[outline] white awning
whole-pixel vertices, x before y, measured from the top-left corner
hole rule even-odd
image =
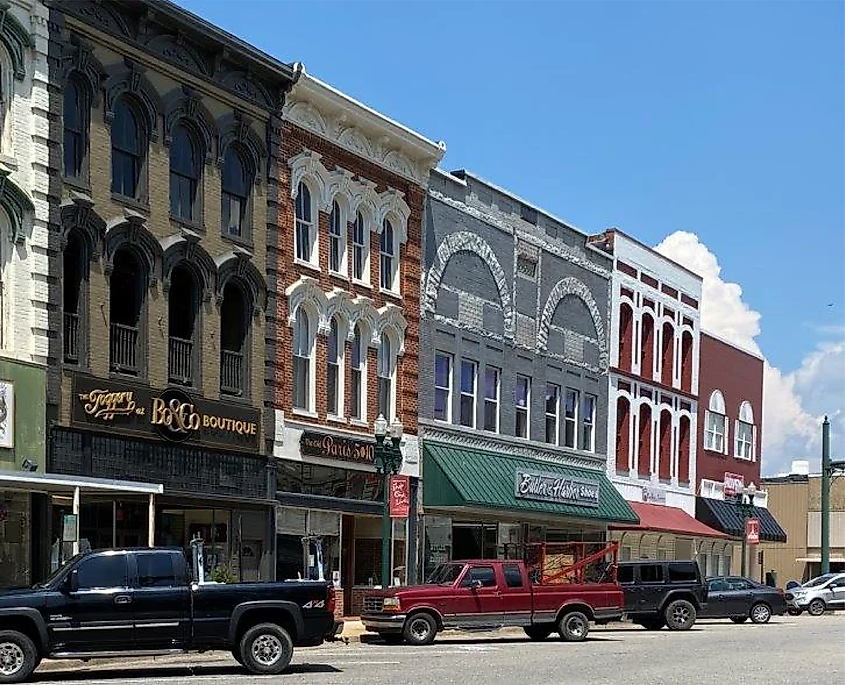
[[[813,563],[821,563],[821,559],[820,555],[816,556],[796,558],[796,562]],[[830,562],[841,563],[845,563],[845,556],[835,556],[831,555],[829,559]]]
[[[76,476],[69,476],[61,474],[0,470],[0,488],[13,489],[49,493],[69,493],[78,488],[84,492],[113,493],[129,493],[149,495],[158,495],[163,493],[164,489],[163,484],[148,483]]]

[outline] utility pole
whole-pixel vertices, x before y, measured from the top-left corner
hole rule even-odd
[[[829,537],[830,519],[830,499],[831,463],[829,439],[830,435],[830,422],[826,415],[822,425],[822,467],[821,490],[821,574],[826,574],[830,572],[830,541]]]

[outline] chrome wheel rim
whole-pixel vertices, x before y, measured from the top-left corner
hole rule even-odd
[[[251,651],[254,659],[263,666],[271,666],[277,663],[281,657],[283,649],[281,641],[277,636],[270,634],[261,634],[253,643]]]
[[[808,608],[808,612],[814,615],[821,615],[824,611],[824,606],[819,600],[815,600],[811,602]]]
[[[754,608],[752,616],[752,619],[756,622],[762,623],[768,621],[770,614],[769,609],[765,606],[761,605]]]
[[[18,644],[9,642],[0,643],[0,674],[7,676],[13,675],[20,671],[23,666],[25,658],[23,650]]]
[[[424,640],[430,635],[430,627],[427,621],[423,619],[416,619],[411,622],[410,631],[413,636],[416,640]]]
[[[672,616],[674,624],[679,626],[685,624],[689,619],[690,613],[687,607],[683,605],[680,605],[673,608]]]
[[[583,637],[586,631],[586,626],[584,621],[579,616],[572,616],[567,619],[566,624],[567,632],[574,637],[578,638]]]

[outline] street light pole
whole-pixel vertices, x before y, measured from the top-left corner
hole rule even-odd
[[[739,500],[738,505],[742,511],[743,523],[741,549],[741,576],[745,579],[747,566],[747,539],[746,528],[748,519],[752,517],[754,512],[754,498],[757,489],[753,482],[749,486],[745,487],[739,495]]]
[[[382,477],[383,506],[382,515],[382,545],[381,584],[383,588],[389,587],[391,570],[390,548],[391,532],[391,521],[389,509],[389,485],[391,475],[396,475],[401,468],[402,462],[402,455],[400,446],[403,430],[403,424],[396,418],[390,426],[390,443],[386,441],[388,430],[388,424],[383,415],[379,415],[375,422],[375,462],[377,473]]]
[[[830,499],[831,461],[829,440],[830,432],[830,422],[826,415],[822,424],[822,467],[821,490],[821,574],[826,574],[830,572],[830,563],[829,558],[830,554],[829,537],[830,513]]]

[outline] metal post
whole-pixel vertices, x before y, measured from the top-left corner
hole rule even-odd
[[[381,464],[382,485],[383,493],[382,530],[382,553],[381,576],[381,584],[383,588],[389,587],[390,565],[390,527],[389,504],[389,472],[387,451],[388,447],[383,440],[377,441],[377,463]]]
[[[77,533],[75,541],[72,544],[72,554],[75,555],[79,554],[80,548],[80,543],[79,541],[81,528],[80,521],[80,487],[74,487],[73,497],[72,512],[75,515],[77,524]]]
[[[743,529],[742,533],[741,554],[741,577],[745,578],[746,574],[747,553],[747,549],[745,527],[747,519],[747,515],[743,511]]]
[[[148,515],[148,547],[154,547],[155,541],[155,495],[151,493],[149,496]]]
[[[822,425],[822,467],[821,490],[821,574],[826,574],[830,572],[830,485],[831,478],[830,433],[830,422],[826,415]]]

